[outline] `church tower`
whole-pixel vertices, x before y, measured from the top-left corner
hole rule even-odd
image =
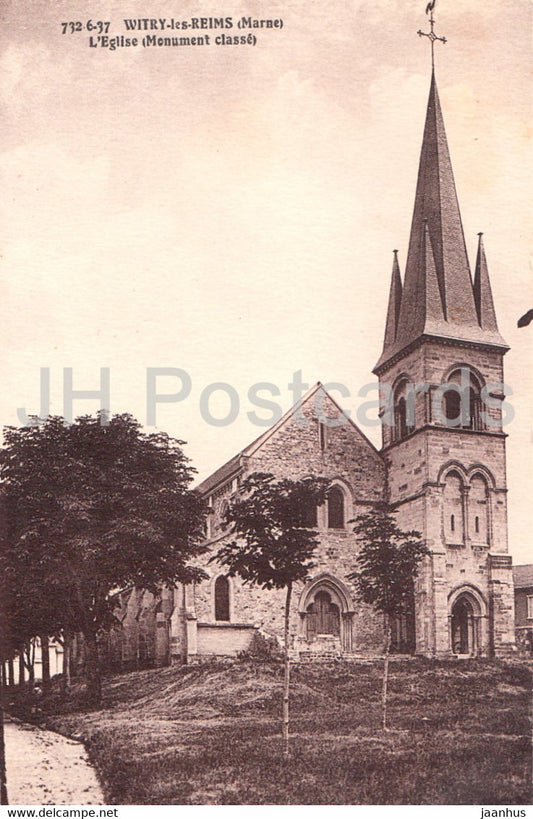
[[[479,237],[475,274],[472,281],[434,69],[431,80],[406,266],[403,285],[396,250],[394,256],[383,352],[374,370],[380,381],[383,430],[382,454],[387,466],[389,498],[402,528],[419,530],[431,552],[420,573],[415,594],[415,624],[416,652],[430,656],[485,656],[506,654],[514,644],[514,616],[511,559],[507,552],[505,433],[502,427],[503,379],[503,357],[508,348],[498,330],[481,233]],[[432,11],[430,39],[432,51],[436,39]]]

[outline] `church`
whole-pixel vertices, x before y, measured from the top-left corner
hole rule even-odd
[[[201,483],[199,489],[209,505],[207,544],[213,554],[227,537],[222,525],[225,509],[246,475],[259,471],[296,479],[319,475],[331,481],[326,504],[317,509],[316,524],[319,540],[312,577],[293,590],[291,611],[292,653],[294,659],[375,657],[383,651],[382,619],[357,600],[347,577],[354,567],[358,546],[349,521],[383,499],[392,505],[401,529],[418,529],[430,551],[416,580],[414,614],[395,623],[393,638],[395,651],[439,658],[505,656],[514,648],[514,612],[512,566],[507,544],[505,434],[502,428],[503,358],[508,348],[498,329],[483,241],[480,233],[473,280],[471,274],[434,69],[431,77],[404,280],[395,250],[382,353],[373,370],[379,381],[382,402],[382,448],[378,451],[319,383],[276,424]],[[159,599],[140,589],[121,593],[116,613],[122,625],[110,634],[110,652],[127,666],[145,660],[163,664],[252,651],[259,641],[282,641],[284,593],[253,588],[206,560],[209,579],[200,584],[165,590]],[[436,39],[431,16],[431,48]]]

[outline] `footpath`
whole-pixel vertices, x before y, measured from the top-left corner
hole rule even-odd
[[[12,720],[6,716],[5,735],[8,799],[10,805],[105,805],[103,794],[95,772],[88,760],[84,745],[50,731],[43,730],[31,725]]]

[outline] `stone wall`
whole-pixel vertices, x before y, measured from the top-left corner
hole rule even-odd
[[[248,652],[253,649],[256,631],[253,626],[245,625],[236,625],[229,623],[218,623],[214,624],[198,623],[197,630],[197,650],[198,656],[235,656],[242,652]]]

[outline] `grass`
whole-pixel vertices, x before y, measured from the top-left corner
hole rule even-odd
[[[390,733],[380,729],[381,663],[310,664],[293,667],[291,695],[291,757],[283,760],[280,734],[282,667],[277,662],[215,661],[205,665],[154,670],[114,676],[105,681],[103,707],[85,711],[76,696],[66,702],[51,698],[40,720],[48,727],[84,740],[103,781],[108,804],[528,804],[530,800],[531,745],[528,712],[532,677],[527,666],[493,661],[394,661],[390,686]]]

